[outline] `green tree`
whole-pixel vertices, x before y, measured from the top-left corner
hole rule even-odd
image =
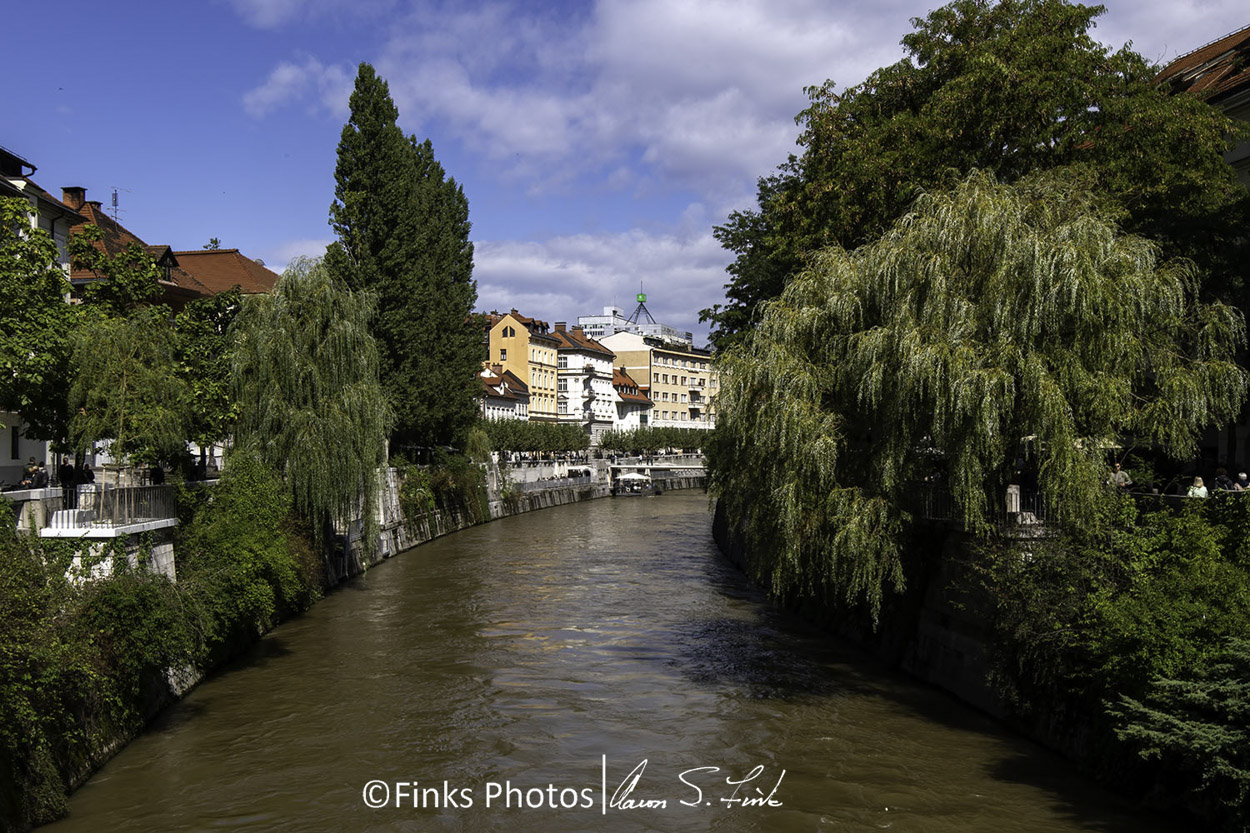
[[[29,204],[21,199],[0,198],[0,409],[19,412],[28,426],[28,435],[56,441],[66,436],[70,338],[77,312],[64,301],[71,287],[58,263],[57,248],[47,232],[31,226],[33,216]]]
[[[203,449],[227,437],[238,415],[238,408],[232,394],[231,359],[232,338],[230,328],[241,306],[241,295],[237,288],[190,302],[175,318],[177,371],[188,387],[190,416],[187,438]]]
[[[175,363],[176,337],[165,306],[139,308],[127,315],[108,316],[96,309],[84,317],[73,335],[73,383],[68,397],[71,410],[70,437],[75,448],[85,451],[101,440],[110,440],[110,453],[120,464],[132,460],[151,462],[179,458],[185,451],[189,414],[189,397],[186,382],[178,375]]]
[[[160,271],[152,257],[139,244],[132,242],[116,255],[110,255],[96,244],[103,240],[103,232],[96,226],[89,224],[70,237],[69,252],[74,269],[91,272],[95,279],[86,284],[82,291],[83,302],[88,305],[98,307],[113,315],[123,315],[139,307],[154,304],[162,293],[159,283]]]
[[[758,303],[776,297],[812,254],[833,243],[851,249],[879,237],[901,216],[920,191],[950,188],[974,169],[992,172],[1004,183],[1036,171],[1081,164],[1095,173],[1099,192],[1121,211],[1123,228],[1158,241],[1166,257],[1185,256],[1196,262],[1208,293],[1246,308],[1250,258],[1243,230],[1250,215],[1250,199],[1221,154],[1247,129],[1191,95],[1170,95],[1152,83],[1157,69],[1127,47],[1112,54],[1088,35],[1103,7],[1075,5],[1064,0],[958,0],[911,22],[916,30],[902,40],[909,56],[839,94],[831,81],[808,89],[810,104],[798,117],[802,153],[759,182],[757,208],[732,214],[715,232],[721,243],[736,255],[726,288],[729,304],[702,311],[715,326],[714,341],[721,347],[738,338],[756,321]]]
[[[1243,638],[1230,638],[1216,660],[1192,674],[1177,679],[1158,678],[1142,701],[1123,696],[1114,712],[1119,720],[1118,736],[1135,747],[1143,758],[1157,760],[1166,769],[1168,792],[1198,799],[1209,814],[1222,817],[1227,831],[1243,831],[1250,828],[1250,642]]]
[[[271,294],[248,296],[235,323],[236,342],[233,361],[233,380],[240,411],[235,445],[254,450],[266,464],[278,471],[292,493],[294,510],[308,522],[317,546],[324,551],[336,523],[343,528],[363,515],[366,523],[365,546],[376,545],[375,499],[379,467],[385,463],[390,414],[378,380],[378,347],[367,326],[373,311],[370,294],[350,291],[336,284],[322,262],[299,259],[289,266]]]
[[[1019,455],[1031,456],[1055,521],[1081,528],[1096,526],[1105,473],[1102,445],[1125,434],[1181,458],[1193,452],[1195,431],[1234,416],[1245,398],[1246,374],[1232,359],[1244,336],[1244,318],[1231,307],[1195,302],[1193,272],[1183,264],[1159,261],[1156,245],[1121,232],[1088,189],[1074,178],[1048,174],[1005,186],[978,172],[950,193],[922,196],[908,215],[880,240],[851,252],[831,246],[764,311],[755,336],[723,356],[717,427],[708,450],[712,488],[726,501],[729,517],[749,520],[759,559],[752,569],[781,593],[829,587],[849,601],[866,598],[875,616],[885,589],[902,587],[899,536],[910,520],[905,501],[920,481],[940,467],[966,523],[986,532]]]
[[[435,159],[430,142],[404,136],[397,124],[398,113],[386,84],[367,63],[361,63],[350,103],[351,115],[342,131],[335,174],[335,201],[330,210],[331,224],[339,238],[327,251],[326,262],[334,275],[352,289],[367,289],[377,294],[378,304],[372,330],[381,347],[383,387],[395,413],[392,444],[428,446],[462,441],[476,418],[481,331],[472,326],[470,316],[476,299],[467,201],[462,190]]]

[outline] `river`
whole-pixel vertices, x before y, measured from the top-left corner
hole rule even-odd
[[[678,492],[655,497],[608,499],[539,511],[455,533],[381,564],[267,636],[249,653],[170,709],[71,798],[70,817],[41,831],[541,831],[919,831],[941,833],[1170,830],[1088,783],[1070,765],[930,687],[917,684],[777,610],[715,551],[705,494]]]

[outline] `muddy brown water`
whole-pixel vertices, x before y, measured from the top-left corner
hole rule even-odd
[[[911,831],[961,833],[1172,830],[1082,778],[1070,763],[1014,735],[939,691],[907,679],[774,608],[715,550],[706,495],[690,492],[653,497],[607,499],[530,513],[454,534],[390,559],[268,635],[254,650],[173,707],[72,797],[69,817],[42,831],[539,831]]]

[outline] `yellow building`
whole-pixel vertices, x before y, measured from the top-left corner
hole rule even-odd
[[[514,309],[505,314],[492,313],[487,317],[490,324],[488,342],[488,365],[499,364],[504,371],[510,371],[529,385],[529,420],[534,421],[555,421],[557,417],[557,350],[561,341],[548,333],[549,329],[547,322],[521,315]]]
[[[616,355],[615,366],[624,367],[652,403],[650,425],[657,427],[672,427],[710,429],[715,427],[714,399],[718,390],[719,376],[712,366],[713,358],[711,351],[693,347],[681,342],[669,341],[628,332],[618,332],[598,340]]]

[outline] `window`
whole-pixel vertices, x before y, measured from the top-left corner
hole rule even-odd
[[[668,374],[663,374],[662,377],[662,381],[667,384],[668,382]]]
[[[686,403],[687,401],[687,394],[683,393],[681,395],[681,402]]]
[[[655,383],[659,383],[660,379],[660,374],[658,373],[654,373],[653,376],[653,380]]]
[[[507,362],[507,352],[506,348],[500,348],[500,362]]]
[[[681,379],[680,384],[684,386],[685,385],[687,384],[687,377],[685,376],[681,376]]]
[[[668,401],[669,395],[667,391],[663,392],[662,393],[662,401]]]
[[[568,365],[567,359],[568,359],[567,355],[559,355],[557,361],[557,367],[560,369],[567,369]]]
[[[567,378],[559,378],[558,381],[557,390],[560,392],[567,392],[568,389]]]
[[[662,418],[667,420],[668,416],[668,411],[663,409],[662,414]]]

